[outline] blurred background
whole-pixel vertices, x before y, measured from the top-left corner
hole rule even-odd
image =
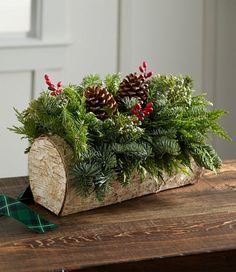
[[[236,159],[235,131],[236,105],[236,0],[98,0],[0,0],[0,177],[6,177],[27,175],[27,156],[23,153],[27,143],[6,129],[16,123],[13,107],[21,110],[46,87],[42,76],[48,72],[54,81],[62,80],[64,84],[73,83],[78,83],[84,75],[92,73],[104,74],[120,71],[123,75],[136,70],[141,61],[147,60],[152,71],[162,74],[190,74],[194,80],[196,89],[207,91],[209,100],[213,102],[215,107],[229,110],[229,115],[222,119],[222,124],[234,140],[232,144],[213,138],[213,144],[223,159]]]

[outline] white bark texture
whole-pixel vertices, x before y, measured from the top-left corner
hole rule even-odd
[[[133,175],[132,182],[128,185],[124,187],[115,179],[110,190],[102,201],[98,201],[94,193],[87,197],[81,197],[76,190],[70,174],[70,168],[72,161],[72,150],[64,140],[57,136],[44,136],[35,140],[31,148],[29,155],[29,177],[31,189],[34,197],[34,200],[57,215],[62,216],[121,202],[127,200],[141,196],[165,190],[195,183],[203,170],[194,164],[193,165],[189,175],[183,173],[179,173],[172,176],[165,175],[164,180],[155,180],[150,176],[147,177],[144,182],[141,182],[139,176],[136,174]]]

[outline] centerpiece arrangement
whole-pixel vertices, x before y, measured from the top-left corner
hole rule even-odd
[[[54,85],[47,74],[44,78],[49,89],[41,93],[40,97],[31,101],[28,108],[22,112],[16,111],[17,117],[22,126],[18,127],[14,126],[11,130],[26,137],[29,141],[29,146],[25,152],[29,152],[29,176],[31,188],[35,201],[59,215],[64,215],[114,203],[135,197],[195,182],[203,167],[215,172],[221,165],[221,160],[212,146],[207,143],[210,132],[226,139],[230,138],[217,122],[226,111],[208,108],[213,105],[206,100],[204,94],[193,96],[193,81],[189,76],[154,75],[149,70],[145,60],[139,68],[139,72],[131,73],[122,79],[120,74],[108,74],[103,81],[98,74],[85,76],[79,85],[71,85],[63,87],[61,81]]]

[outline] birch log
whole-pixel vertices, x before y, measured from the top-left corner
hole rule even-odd
[[[110,190],[102,201],[98,201],[94,193],[87,197],[80,197],[76,191],[70,175],[70,170],[72,163],[72,150],[64,140],[57,136],[44,136],[36,139],[33,144],[29,153],[29,176],[30,186],[34,197],[34,201],[58,215],[62,216],[92,209],[99,207],[117,203],[137,197],[153,193],[194,183],[199,177],[201,173],[201,168],[193,164],[192,169],[189,176],[183,173],[179,173],[172,176],[165,175],[164,180],[155,181],[151,176],[148,176],[144,182],[141,182],[139,177],[135,174],[133,175],[131,184],[124,187],[115,179]]]

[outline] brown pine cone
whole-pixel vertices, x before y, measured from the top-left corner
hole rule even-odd
[[[138,75],[137,73],[129,73],[131,74],[127,75],[121,83],[117,95],[117,99],[120,103],[121,99],[122,99],[126,97],[132,98],[133,97],[138,99],[141,103],[145,101],[147,99],[148,95],[148,82],[147,84],[146,79],[143,74]]]
[[[116,112],[117,108],[117,104],[112,94],[108,92],[105,88],[99,86],[95,86],[93,87],[88,87],[85,92],[86,101],[87,107],[87,109],[95,114],[99,119],[103,120],[109,117],[109,114],[112,114]]]

